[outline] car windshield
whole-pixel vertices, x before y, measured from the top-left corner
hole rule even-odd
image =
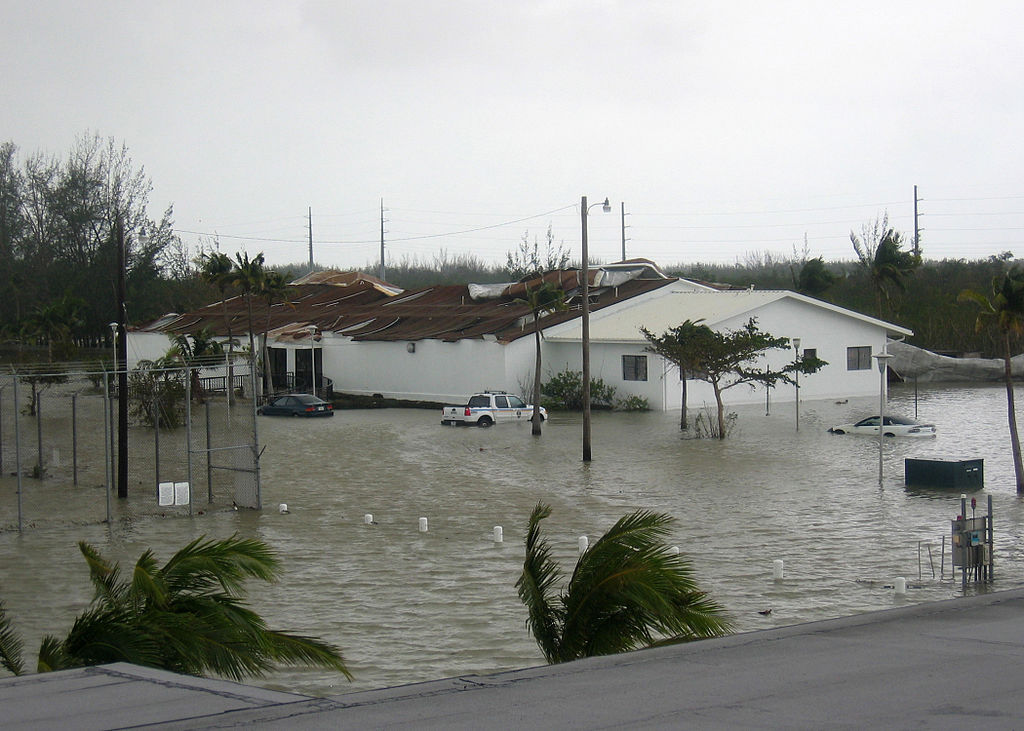
[[[509,396],[508,398],[510,406],[513,408],[525,408],[526,404],[517,396]]]
[[[854,425],[860,427],[865,426],[879,426],[879,416],[874,416],[863,419]]]

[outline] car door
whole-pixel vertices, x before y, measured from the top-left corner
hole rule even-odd
[[[494,397],[495,411],[495,417],[496,421],[505,421],[514,420],[514,414],[509,407],[508,398],[503,395],[497,395]]]
[[[878,435],[880,419],[877,417],[870,417],[862,420],[855,425],[855,427],[859,433]]]
[[[521,420],[530,418],[532,414],[525,403],[518,396],[509,396],[508,398],[509,406],[515,418]]]

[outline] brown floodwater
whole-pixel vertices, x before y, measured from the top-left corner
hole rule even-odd
[[[740,407],[735,432],[725,442],[682,438],[676,413],[594,413],[592,463],[583,465],[580,415],[554,413],[537,439],[524,422],[485,429],[442,427],[435,411],[397,409],[338,412],[332,420],[258,419],[263,453],[263,512],[217,507],[189,517],[182,509],[154,510],[152,491],[141,489],[114,505],[115,519],[109,527],[102,521],[104,492],[95,480],[75,488],[59,480],[25,481],[26,528],[18,533],[13,477],[0,479],[0,592],[33,660],[42,634],[62,634],[90,598],[87,571],[75,543],[85,539],[113,558],[131,562],[148,546],[162,559],[195,536],[259,536],[281,553],[284,578],[273,586],[252,585],[251,603],[274,627],[318,636],[341,646],[356,678],[351,684],[333,672],[285,669],[257,682],[268,687],[321,695],[542,664],[515,591],[527,515],[540,499],[554,508],[545,526],[556,556],[569,571],[582,534],[593,540],[623,514],[640,507],[676,516],[672,540],[691,560],[700,584],[724,605],[741,632],[959,596],[961,583],[950,579],[948,547],[942,576],[942,541],[959,509],[959,491],[905,487],[905,457],[984,458],[985,489],[976,493],[980,515],[990,494],[995,505],[995,590],[1024,585],[1021,537],[1024,503],[1015,495],[1003,390],[1000,386],[921,386],[917,400],[919,416],[938,425],[937,438],[888,440],[883,446],[883,481],[878,481],[878,441],[869,438],[830,435],[826,427],[877,411],[877,399],[804,402],[796,431],[793,402]],[[914,416],[914,387],[897,386],[892,391],[890,410]],[[900,575],[911,585],[905,598],[891,588]],[[785,580],[773,581],[774,560],[784,560]],[[504,543],[494,543],[493,527],[503,526]]]

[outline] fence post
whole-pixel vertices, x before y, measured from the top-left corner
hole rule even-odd
[[[191,406],[191,380],[190,373],[186,370],[185,374],[186,394],[185,402],[186,416],[186,438],[187,470],[189,515],[192,516],[192,490],[193,480],[192,457],[192,429]]]
[[[22,500],[23,490],[22,477],[21,454],[20,421],[19,417],[20,409],[18,389],[18,380],[15,374],[13,387],[14,409],[15,445],[15,454],[17,490],[18,522],[18,530],[21,534],[23,527],[23,515]]]
[[[212,504],[214,502],[213,498],[212,477],[212,457],[210,407],[209,400],[204,403],[205,409],[206,447],[206,463],[208,495],[208,503]]]
[[[72,395],[72,452],[73,474],[73,485],[78,486],[77,456],[77,398],[78,394],[77,392]]]

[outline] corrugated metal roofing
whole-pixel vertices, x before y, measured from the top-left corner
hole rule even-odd
[[[431,286],[390,296],[373,282],[357,279],[343,288],[332,284],[304,284],[287,287],[286,302],[273,304],[269,312],[269,332],[280,341],[308,337],[307,327],[311,324],[321,331],[340,333],[359,341],[387,341],[433,339],[448,341],[489,336],[507,343],[535,331],[529,308],[519,301],[528,286],[538,286],[539,280],[514,283],[494,290],[498,295],[482,299],[472,299],[468,285]],[[590,280],[594,285],[590,292],[591,310],[596,311],[668,285],[678,280],[667,277],[653,265],[645,262],[631,262],[635,277],[613,287],[599,286],[605,272],[600,267],[590,270]],[[208,326],[215,335],[228,335],[221,302],[216,302],[167,322],[163,319],[139,329],[173,334],[190,333]],[[557,283],[568,292],[570,309],[542,316],[540,325],[545,328],[577,318],[580,313],[578,270],[548,272],[542,279]],[[244,298],[236,295],[225,302],[233,334],[237,336],[248,331],[248,315]],[[255,330],[262,333],[268,322],[268,310],[264,300],[254,296],[252,303]]]

